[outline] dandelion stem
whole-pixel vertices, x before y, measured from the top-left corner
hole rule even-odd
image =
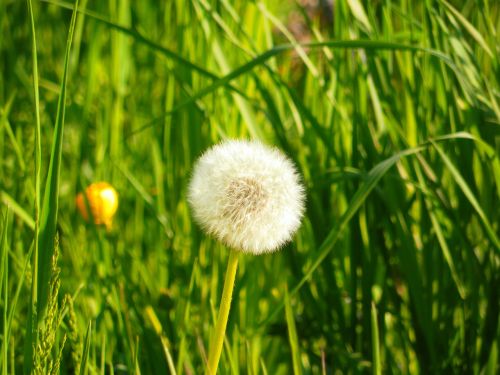
[[[210,346],[208,364],[206,375],[216,375],[219,362],[222,350],[228,318],[234,284],[238,263],[238,252],[234,250],[230,250],[224,285],[223,290],[222,298],[220,306],[214,334]]]

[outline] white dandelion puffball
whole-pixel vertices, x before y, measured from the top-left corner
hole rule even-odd
[[[268,147],[258,142],[231,140],[212,147],[201,156],[195,165],[193,175],[189,187],[188,198],[195,219],[207,232],[233,249],[254,254],[259,254],[275,250],[290,240],[300,224],[304,209],[304,191],[295,168],[291,161],[277,149]]]

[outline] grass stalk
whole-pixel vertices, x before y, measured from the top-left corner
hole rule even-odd
[[[237,268],[238,264],[238,252],[234,250],[230,250],[224,285],[223,288],[223,292],[213,338],[212,338],[209,352],[208,365],[206,371],[206,375],[216,375],[223,346],[225,334],[229,313]]]
[[[51,153],[42,205],[42,209],[40,213],[40,230],[37,241],[40,249],[44,249],[39,254],[37,271],[38,294],[37,315],[39,323],[42,320],[48,301],[51,260],[52,258],[56,233],[59,204],[60,174],[62,155],[62,148],[64,128],[66,105],[67,76],[68,70],[70,53],[76,21],[78,5],[78,0],[75,3],[68,34],[64,63],[64,68],[61,83]]]
[[[3,219],[1,236],[0,241],[0,255],[1,263],[0,267],[2,267],[0,273],[0,295],[3,301],[3,329],[2,356],[1,361],[3,374],[7,374],[8,366],[8,356],[9,334],[9,327],[7,319],[8,301],[8,251],[7,242],[8,220],[9,209],[7,211]]]
[[[39,87],[38,71],[37,48],[35,25],[32,2],[27,0],[27,4],[31,27],[32,47],[33,90],[35,106],[35,145],[34,156],[35,176],[34,229],[33,270],[31,289],[30,303],[28,307],[28,313],[26,331],[26,337],[24,349],[25,358],[33,358],[33,349],[36,345],[37,341],[37,336],[34,329],[37,320],[36,316],[38,295],[38,269],[39,247],[40,216],[41,178],[41,131],[40,110]],[[24,372],[27,373],[31,372],[32,366],[31,360],[25,360],[24,365]]]
[[[374,302],[372,302],[371,307],[371,319],[372,341],[372,375],[382,375],[382,369],[380,355],[380,344],[378,323],[377,310]]]

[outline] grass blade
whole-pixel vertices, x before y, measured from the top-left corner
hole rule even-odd
[[[493,59],[493,54],[491,50],[482,36],[479,32],[461,13],[445,0],[440,0],[446,7],[458,20],[464,27],[467,31],[485,51]]]
[[[387,172],[392,167],[403,157],[415,154],[423,150],[425,147],[417,147],[404,150],[379,163],[369,171],[364,182],[355,193],[346,211],[340,220],[329,233],[318,250],[319,254],[300,281],[290,292],[290,296],[295,295],[306,282],[310,279],[312,275],[325,259],[331,251],[352,218],[364,202],[380,180]],[[277,314],[284,306],[285,302],[283,301],[276,307],[271,315],[259,325],[264,326],[277,315]]]
[[[430,218],[432,226],[443,254],[445,260],[448,265],[450,272],[457,288],[457,290],[462,299],[465,299],[466,295],[466,290],[460,277],[455,264],[454,258],[449,248],[446,240],[440,223],[433,208],[431,200],[425,195],[424,200],[426,211]],[[419,167],[416,167],[416,172],[419,183],[428,191],[428,188],[424,179],[421,171]]]
[[[135,30],[106,19],[97,13],[84,9],[78,9],[79,12],[103,24],[132,38],[136,41],[147,46],[157,52],[168,58],[169,58],[183,66],[183,68],[187,68],[198,73],[203,76],[213,79],[219,79],[218,76],[186,59],[173,51],[154,42],[145,37]],[[47,3],[59,6],[68,9],[73,9],[72,5],[66,2],[53,0],[41,0]],[[234,89],[235,91],[239,90]]]
[[[15,214],[31,229],[35,229],[35,221],[11,196],[4,191],[0,191],[0,200],[12,210],[14,214]]]
[[[498,354],[497,341],[495,341],[492,346],[489,358],[486,366],[484,370],[484,375],[494,375],[497,373],[498,367]]]
[[[430,217],[432,225],[434,230],[440,246],[442,250],[444,258],[448,265],[452,276],[455,283],[457,287],[458,292],[463,300],[466,296],[466,291],[459,275],[456,268],[455,263],[448,246],[442,231],[441,226],[434,212],[431,207],[429,202],[426,199],[426,204],[428,213]]]
[[[19,277],[19,282],[13,298],[11,304],[8,320],[8,331],[7,336],[9,338],[12,327],[17,305],[22,288],[24,284],[25,277],[33,252],[34,246],[32,246],[26,258],[26,261]]]
[[[173,109],[154,119],[130,133],[130,135],[134,135],[160,122],[164,117],[172,115],[181,109],[214,92],[219,88],[227,85],[237,78],[251,71],[256,67],[263,64],[271,58],[289,50],[293,50],[298,46],[291,44],[281,44],[263,53],[224,76],[180,103]],[[315,49],[327,47],[331,48],[354,49],[377,50],[395,50],[417,52],[423,52],[435,57],[446,63],[455,73],[457,70],[452,60],[446,55],[439,51],[427,48],[392,42],[367,40],[341,40],[339,41],[332,41],[305,43],[301,43],[297,45],[311,49]]]
[[[484,212],[469,186],[458,170],[441,148],[433,141],[431,141],[433,145],[438,152],[441,158],[445,164],[452,175],[455,181],[464,194],[471,204],[478,215],[485,229],[486,233],[493,245],[496,251],[500,253],[500,241],[495,232],[491,224],[486,216]]]
[[[38,301],[37,310],[38,322],[42,319],[47,303],[52,254],[53,255],[58,213],[58,203],[61,159],[62,155],[62,144],[64,127],[65,107],[67,75],[72,40],[76,22],[78,0],[76,0],[72,17],[69,29],[64,62],[64,69],[60,89],[60,94],[58,103],[56,120],[52,145],[51,155],[45,187],[42,208],[40,215],[40,232],[38,236],[38,244],[40,251],[38,255]]]
[[[377,310],[375,305],[372,301],[371,308],[371,325],[372,331],[371,329],[372,335],[372,374],[377,375],[381,375],[382,371],[380,355],[380,347],[379,330],[378,325]]]
[[[347,0],[347,2],[351,10],[354,17],[363,25],[367,32],[371,33],[372,31],[372,27],[369,21],[363,6],[359,0]]]
[[[171,346],[167,338],[163,334],[163,328],[160,321],[157,316],[152,306],[147,306],[145,310],[145,314],[147,318],[150,322],[155,332],[161,340],[162,348],[164,352],[167,362],[169,370],[172,375],[176,375],[176,371],[175,367],[170,351],[169,347]]]
[[[92,325],[90,320],[89,322],[86,333],[85,339],[80,366],[80,370],[79,374],[82,375],[86,375],[87,373],[87,366],[90,349],[92,333]]]
[[[39,245],[40,209],[41,185],[41,129],[40,114],[39,91],[37,49],[36,34],[32,2],[31,0],[27,0],[27,4],[30,21],[32,41],[33,87],[35,107],[35,145],[34,149],[35,175],[35,216],[33,224],[34,233],[33,258],[33,270],[31,286],[30,304],[28,306],[28,315],[26,321],[26,335],[24,347],[24,357],[29,359],[33,358],[33,349],[36,344],[37,338],[35,331],[38,322],[36,317],[38,294],[38,267]],[[32,367],[32,360],[24,360],[23,370],[25,374],[31,373]],[[13,309],[14,312],[15,305],[14,304]]]
[[[285,313],[288,331],[288,334],[291,351],[293,364],[293,373],[296,375],[302,375],[302,369],[300,359],[300,355],[299,342],[296,327],[295,321],[288,292],[288,289],[286,289],[284,303],[285,301]]]
[[[8,216],[9,211],[7,208],[7,213],[3,216],[2,233],[0,243],[0,265],[1,269],[0,274],[0,295],[2,296],[3,304],[3,329],[2,352],[1,356],[2,366],[2,373],[7,374],[9,338],[8,331],[9,333],[9,325],[7,324],[8,296],[8,253],[7,238]]]

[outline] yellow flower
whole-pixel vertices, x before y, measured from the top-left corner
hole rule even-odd
[[[76,198],[76,205],[80,213],[86,222],[89,218],[87,207],[90,207],[94,224],[99,225],[104,224],[109,231],[112,225],[112,221],[118,207],[118,193],[108,182],[96,182],[88,186],[85,190],[86,199],[85,201],[83,193],[79,193]]]

